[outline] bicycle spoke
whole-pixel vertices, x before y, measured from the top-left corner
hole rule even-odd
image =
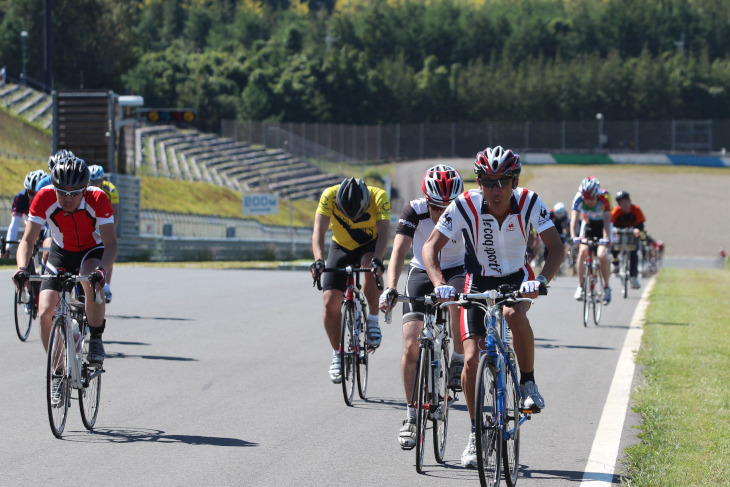
[[[480,481],[482,486],[490,487],[498,484],[500,477],[502,438],[502,434],[497,407],[497,377],[495,369],[490,364],[486,355],[481,358],[478,369],[476,388],[477,396],[475,420],[476,424],[476,439],[478,466]]]
[[[64,429],[68,411],[70,391],[69,387],[68,350],[66,339],[65,321],[63,316],[58,316],[53,324],[49,341],[47,365],[47,406],[50,426],[54,436],[60,439]]]

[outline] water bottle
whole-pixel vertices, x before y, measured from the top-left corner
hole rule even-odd
[[[75,318],[72,318],[71,322],[72,324],[72,328],[73,342],[77,353],[80,351],[82,342],[81,337],[80,329],[79,328],[79,324]]]

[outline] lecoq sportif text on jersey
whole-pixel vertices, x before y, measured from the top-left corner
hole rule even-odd
[[[451,239],[460,231],[463,235],[466,253],[465,258],[465,270],[471,274],[485,276],[503,276],[512,274],[523,269],[526,276],[531,274],[526,259],[527,239],[533,227],[539,234],[554,225],[550,217],[548,208],[537,194],[524,188],[515,188],[510,200],[511,210],[500,226],[496,218],[487,212],[487,204],[480,189],[472,189],[462,194],[449,206],[436,224],[436,230]]]
[[[30,208],[29,222],[41,224],[48,223],[54,242],[61,248],[75,252],[86,250],[102,243],[98,230],[100,226],[114,221],[111,205],[107,196],[101,189],[94,187],[88,187],[77,210],[71,213],[65,212],[58,202],[54,188],[49,186],[40,190],[34,198]]]

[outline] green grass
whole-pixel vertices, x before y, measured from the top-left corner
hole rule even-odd
[[[625,465],[629,473],[623,484],[638,487],[678,485],[714,486],[730,485],[730,415],[728,408],[730,385],[730,335],[727,311],[730,306],[730,274],[727,270],[703,269],[691,270],[663,269],[652,292],[638,363],[644,366],[645,383],[634,393],[635,409],[641,416],[643,422],[639,429],[640,444],[627,447]]]

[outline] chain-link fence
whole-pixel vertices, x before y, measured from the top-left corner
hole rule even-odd
[[[520,123],[512,122],[356,125],[222,120],[222,135],[237,140],[283,149],[297,156],[321,160],[373,162],[430,158],[472,157],[486,146],[500,145],[522,152],[593,152],[598,153],[695,152],[700,153],[721,152],[730,139],[730,120],[702,120],[612,121],[598,115],[595,121],[528,122]]]

